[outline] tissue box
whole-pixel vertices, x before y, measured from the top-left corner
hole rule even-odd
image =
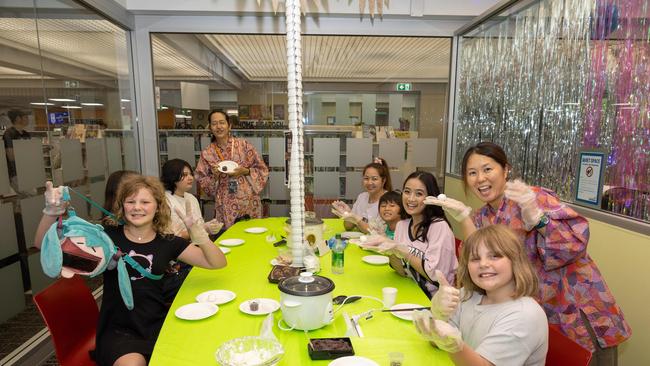
[[[344,337],[339,338],[312,338],[308,344],[308,351],[309,355],[312,360],[320,360],[335,359],[341,357],[354,355],[354,352],[350,338]]]

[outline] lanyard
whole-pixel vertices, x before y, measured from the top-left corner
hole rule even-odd
[[[215,142],[214,149],[216,153],[221,161],[225,161],[226,160],[223,155],[222,156],[221,150]],[[231,143],[231,154],[233,154],[234,150],[234,138],[232,138]]]

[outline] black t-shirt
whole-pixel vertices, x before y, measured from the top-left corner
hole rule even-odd
[[[127,336],[131,336],[135,339],[150,341],[152,349],[159,333],[167,313],[167,309],[163,295],[163,281],[145,278],[136,270],[125,264],[131,281],[134,304],[134,308],[128,311],[121,296],[117,279],[117,270],[106,270],[103,275],[104,282],[103,299],[100,311],[97,333],[98,352],[101,352],[101,345],[112,340],[107,339],[103,340],[103,336],[116,331]],[[151,241],[147,243],[135,243],[127,239],[122,226],[114,227],[108,226],[104,229],[116,246],[124,253],[129,255],[144,268],[156,275],[162,275],[168,267],[170,261],[175,259],[189,246],[189,241],[179,237],[158,235]]]

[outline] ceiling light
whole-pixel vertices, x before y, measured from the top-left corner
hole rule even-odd
[[[63,98],[49,98],[50,101],[65,102],[76,102],[76,100],[75,99]]]
[[[162,105],[161,110],[166,110],[169,108],[165,106],[163,106]]]
[[[55,105],[54,103],[42,102],[32,102],[29,104],[37,106],[51,106]]]
[[[101,103],[96,103],[93,102],[89,103],[81,103],[81,105],[86,106],[103,106],[103,104]]]
[[[132,100],[128,99],[121,99],[121,102],[129,102]]]
[[[176,114],[175,117],[178,118],[191,119],[191,116],[189,116],[181,114]]]
[[[62,108],[69,109],[80,109],[83,107],[77,106],[63,105],[65,106],[61,106]]]

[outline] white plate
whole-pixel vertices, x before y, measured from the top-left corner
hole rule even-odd
[[[238,239],[234,238],[232,239],[226,239],[219,241],[219,244],[225,246],[229,246],[229,247],[241,245],[245,242],[243,239]]]
[[[391,312],[392,315],[398,318],[409,321],[412,321],[412,315],[413,311],[399,311],[395,312]],[[397,309],[412,308],[423,307],[425,306],[418,304],[406,303],[403,303],[394,305],[389,309],[393,310]]]
[[[351,231],[348,231],[341,233],[341,237],[345,239],[358,239],[364,234],[360,232]]]
[[[227,160],[228,161],[223,161],[217,164],[218,169],[222,172],[227,173],[233,172],[239,165],[236,162]]]
[[[232,250],[229,248],[223,247],[219,247],[219,249],[224,253],[222,254],[227,254]]]
[[[327,365],[329,366],[379,366],[379,364],[372,360],[364,357],[356,356],[348,356],[344,357],[341,357],[334,360]]]
[[[273,266],[278,265],[280,264],[276,258],[273,258],[270,262],[271,265]]]
[[[378,265],[384,265],[389,263],[389,259],[387,256],[381,255],[369,255],[367,256],[362,257],[363,261],[369,264]]]
[[[232,301],[237,296],[234,292],[227,290],[210,290],[212,291],[207,291],[200,294],[196,296],[196,301],[200,303],[209,303],[218,305],[226,303]]]
[[[215,314],[219,310],[219,306],[209,303],[192,303],[179,307],[175,312],[176,317],[186,320],[197,320],[206,318],[211,316]]]
[[[239,307],[240,311],[241,311],[247,314],[254,315],[265,315],[274,312],[280,308],[280,304],[276,300],[265,298],[260,298],[256,299],[247,300],[241,303]],[[254,300],[259,303],[258,311],[254,311],[250,310],[250,306],[249,303]]]
[[[245,232],[250,233],[257,234],[266,232],[268,229],[264,227],[250,227],[252,228],[248,228],[244,229]]]

